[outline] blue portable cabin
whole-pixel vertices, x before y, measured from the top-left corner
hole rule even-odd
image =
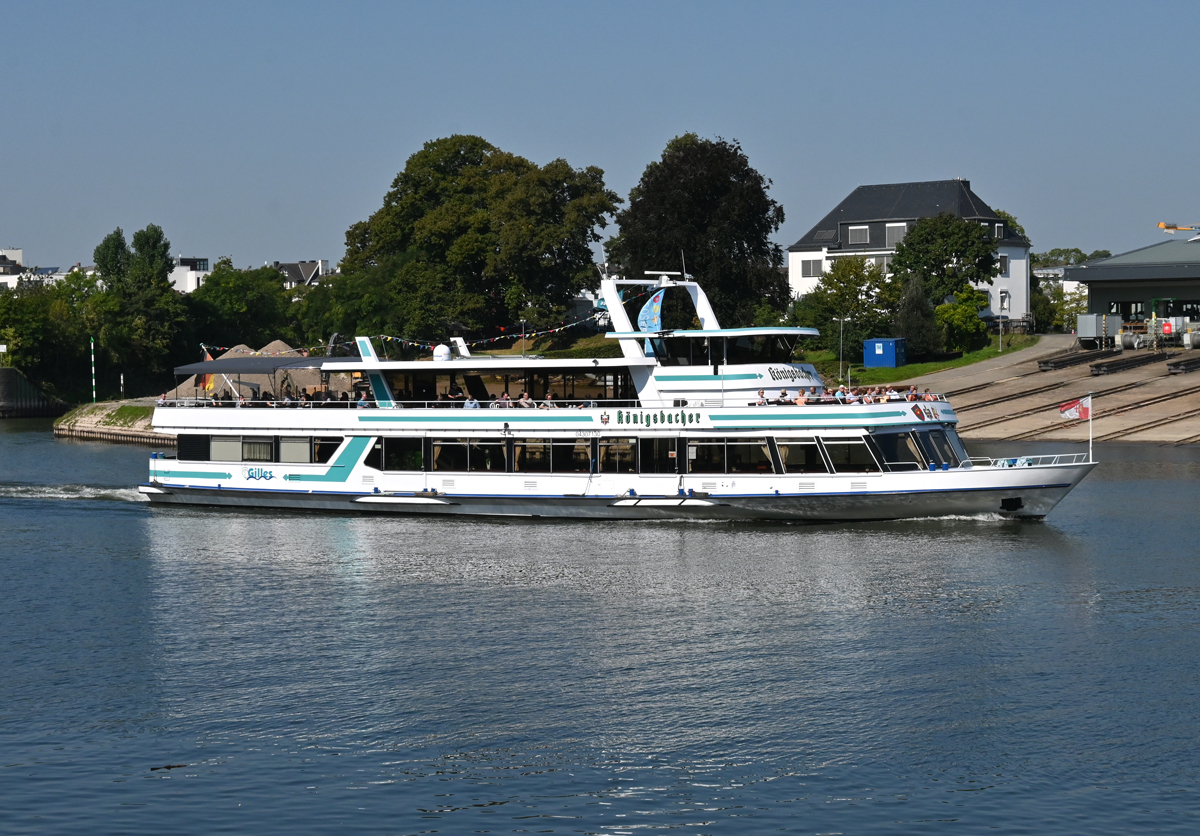
[[[902,338],[881,338],[864,340],[864,366],[868,368],[894,368],[906,365],[906,339]]]

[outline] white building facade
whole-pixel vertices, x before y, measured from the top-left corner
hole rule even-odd
[[[793,297],[798,298],[811,290],[837,258],[862,255],[888,273],[897,246],[917,220],[946,212],[980,224],[996,243],[1000,270],[991,285],[977,284],[977,288],[988,296],[988,306],[980,315],[990,318],[1000,314],[1006,318],[1025,319],[1031,315],[1030,282],[1031,268],[1030,243],[973,193],[966,179],[912,183],[860,186],[805,235],[788,249],[788,278]]]
[[[181,255],[175,261],[175,266],[170,275],[171,283],[177,291],[184,293],[190,293],[199,288],[210,273],[209,258],[188,258]]]

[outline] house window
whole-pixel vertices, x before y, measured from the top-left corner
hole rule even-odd
[[[1000,289],[998,294],[999,298],[999,312],[1011,311],[1011,298],[1009,292],[1005,289]]]
[[[999,255],[999,271],[1000,275],[1007,275],[1009,271],[1009,255]]]
[[[822,273],[822,259],[817,259],[813,260],[801,260],[801,277],[808,278],[820,277]]]
[[[853,227],[853,226],[848,229],[849,235],[849,245],[865,245],[870,243],[870,231],[868,226],[861,226]]]
[[[995,233],[994,231],[995,238],[1000,239],[1004,238],[1004,225],[1001,223],[997,223],[995,226]]]
[[[907,224],[888,224],[885,229],[885,245],[889,248],[895,248],[903,239],[907,230]]]

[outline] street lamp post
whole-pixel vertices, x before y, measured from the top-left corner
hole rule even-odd
[[[839,318],[835,317],[833,319],[839,322],[839,375],[838,379],[840,384],[844,379],[843,371],[844,339],[844,323],[849,317],[843,317]]]
[[[521,318],[520,322],[522,327],[522,334],[521,338],[522,348],[522,357],[524,360],[525,354],[525,332],[526,320]]]

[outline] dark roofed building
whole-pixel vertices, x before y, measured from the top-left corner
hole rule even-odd
[[[1173,239],[1107,258],[1064,268],[1064,280],[1080,282],[1088,286],[1088,309],[1090,313],[1120,314],[1124,322],[1141,322],[1152,316],[1182,316],[1200,322],[1200,241]]]
[[[323,276],[329,273],[329,262],[325,260],[310,260],[290,263],[274,262],[273,266],[285,275],[287,286],[292,287],[315,284]]]
[[[838,256],[862,255],[888,271],[897,245],[917,220],[947,212],[968,220],[979,222],[997,242],[1001,271],[992,286],[982,285],[980,289],[989,294],[989,316],[999,307],[1007,317],[1022,318],[1030,312],[1029,288],[1030,242],[1013,229],[971,190],[969,180],[951,180],[859,186],[789,249],[789,282],[794,296],[803,295],[814,287],[822,274]]]

